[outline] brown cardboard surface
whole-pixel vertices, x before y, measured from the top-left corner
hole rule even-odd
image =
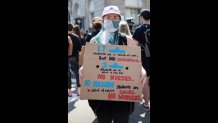
[[[142,97],[141,98],[142,92],[142,83],[138,81],[140,80],[141,66],[141,51],[140,47],[133,47],[113,45],[102,45],[87,43],[85,49],[84,55],[83,70],[83,78],[81,86],[81,92],[80,99],[89,99],[106,100],[121,101],[140,102]]]

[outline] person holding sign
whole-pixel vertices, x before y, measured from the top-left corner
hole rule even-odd
[[[91,39],[90,43],[100,44],[121,45],[136,46],[135,42],[133,40],[130,36],[126,35],[121,35],[119,32],[119,23],[121,19],[120,11],[118,7],[116,6],[108,6],[104,8],[102,16],[103,18],[103,27],[99,33],[94,37]],[[89,104],[92,109],[96,115],[99,123],[111,123],[113,119],[115,123],[128,123],[129,119],[129,115],[133,113],[134,109],[134,102],[115,101],[97,100],[89,100]],[[141,77],[140,81],[145,83],[146,79],[146,72],[144,68],[142,67]],[[80,81],[81,82],[83,75],[83,66],[79,69]]]

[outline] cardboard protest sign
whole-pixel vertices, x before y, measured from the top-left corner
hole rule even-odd
[[[141,102],[142,96],[142,83],[140,82],[141,64],[141,51],[140,47],[132,47],[117,45],[104,45],[87,43],[85,49],[83,65],[83,78],[81,86],[81,92],[80,99],[106,100],[115,101]]]

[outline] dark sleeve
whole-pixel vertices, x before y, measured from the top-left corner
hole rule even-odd
[[[141,43],[140,40],[141,42],[140,37],[141,37],[140,33],[140,31],[141,33],[140,28],[137,28],[134,33],[132,37],[133,38]]]
[[[86,38],[81,38],[80,41],[81,39],[81,44],[85,46],[85,42],[86,44],[85,39]]]
[[[85,36],[85,41],[88,42],[90,42],[91,38],[91,35],[87,34],[86,38]]]
[[[81,51],[82,43],[80,38],[78,38],[78,43],[79,41],[78,46],[78,50]]]

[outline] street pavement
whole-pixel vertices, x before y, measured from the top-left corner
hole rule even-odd
[[[76,84],[76,80],[74,77],[76,76],[73,76],[72,81],[72,97],[68,97],[68,123],[98,123],[97,119],[90,107],[89,108],[88,101],[86,100],[80,100],[78,95],[77,97]],[[130,114],[129,123],[150,123],[150,112],[146,112],[142,109],[139,106],[140,103],[135,103],[135,109],[133,114],[131,116]]]

